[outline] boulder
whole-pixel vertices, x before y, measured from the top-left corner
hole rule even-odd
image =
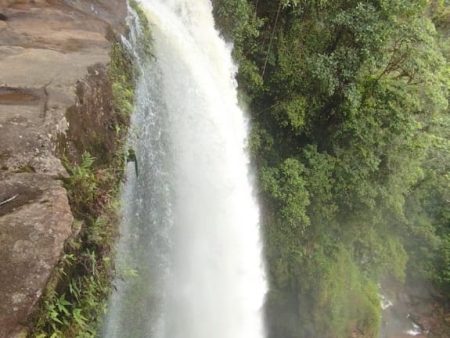
[[[70,236],[73,219],[67,198],[65,190],[58,181],[43,175],[25,173],[0,176],[0,257],[2,257],[0,264],[0,337],[10,337],[22,330],[22,324],[26,324],[26,320],[33,310],[43,291],[55,265],[59,260],[66,239]]]

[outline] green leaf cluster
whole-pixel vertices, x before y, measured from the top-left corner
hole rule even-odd
[[[110,62],[107,76],[96,80],[97,89],[102,99],[111,93],[112,104],[105,105],[100,119],[90,106],[81,110],[86,121],[81,131],[72,122],[66,136],[61,140],[61,152],[68,175],[63,181],[67,191],[70,205],[76,220],[74,224],[73,235],[66,244],[64,249],[65,253],[49,282],[38,311],[35,315],[33,331],[30,336],[42,338],[49,337],[97,337],[99,327],[106,311],[106,302],[112,290],[112,280],[114,276],[113,256],[119,218],[118,194],[123,180],[126,157],[125,144],[130,116],[134,108],[135,84],[139,71],[134,63],[135,59],[121,42],[115,41],[111,45]],[[131,6],[138,15],[142,31],[138,37],[143,40],[141,56],[151,59],[150,28],[144,13],[135,1],[131,1]],[[75,111],[70,111],[67,119],[80,118]],[[128,270],[129,277],[135,272]]]
[[[443,1],[401,0],[338,0],[332,1],[278,0],[214,0],[218,27],[235,45],[235,58],[240,65],[239,84],[247,96],[253,124],[249,147],[257,167],[263,212],[265,247],[270,283],[270,290],[266,308],[270,337],[377,337],[380,320],[377,283],[390,277],[401,283],[414,278],[426,279],[448,289],[449,182],[448,103],[449,73],[449,8]],[[247,64],[252,64],[250,77]]]

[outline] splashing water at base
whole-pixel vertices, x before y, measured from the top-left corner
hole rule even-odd
[[[124,222],[118,250],[118,265],[127,266],[137,270],[137,276],[117,282],[117,291],[112,297],[104,331],[104,337],[205,338],[264,338],[262,307],[266,290],[259,225],[259,210],[252,192],[249,176],[249,159],[245,151],[247,127],[243,112],[238,107],[235,77],[236,68],[232,62],[231,50],[220,37],[214,26],[211,4],[209,0],[142,0],[142,4],[152,24],[153,46],[156,61],[147,67],[142,66],[142,77],[138,87],[136,112],[131,125],[138,130],[136,144],[140,173],[138,178],[130,169],[124,193]]]

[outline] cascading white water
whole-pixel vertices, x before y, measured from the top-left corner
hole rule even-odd
[[[264,332],[262,307],[266,290],[259,224],[259,210],[253,194],[249,176],[249,160],[245,150],[247,133],[247,121],[238,105],[235,77],[236,68],[232,61],[230,49],[215,30],[210,0],[141,0],[152,24],[154,61],[148,65],[141,65],[142,73],[137,95],[137,108],[131,127],[137,128],[135,145],[139,167],[139,177],[134,177],[134,168],[129,168],[124,195],[124,222],[118,252],[118,264],[138,271],[137,277],[117,281],[117,291],[112,297],[104,331],[104,337],[208,338],[263,338]]]

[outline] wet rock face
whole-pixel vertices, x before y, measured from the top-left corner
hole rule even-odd
[[[428,281],[411,278],[402,283],[391,279],[387,279],[382,282],[382,289],[388,296],[389,301],[383,312],[382,325],[380,338],[405,338],[409,337],[424,338],[446,338],[450,337],[450,321],[447,320],[448,314],[448,308],[445,307],[444,295],[440,294],[436,288]]]
[[[67,198],[67,194],[60,181],[61,177],[67,174],[58,157],[56,147],[61,134],[67,130],[68,124],[66,117],[68,111],[76,113],[77,102],[80,101],[79,82],[93,77],[91,69],[105,69],[109,60],[110,37],[112,32],[122,32],[126,5],[125,0],[0,0],[0,258],[0,338],[13,337],[22,332],[42,293],[55,265],[61,257],[65,240],[70,236],[73,219]]]
[[[95,157],[98,163],[106,164],[111,162],[118,150],[117,135],[114,126],[118,125],[120,117],[114,113],[113,100],[112,85],[108,75],[108,70],[103,66],[98,65],[88,68],[88,74],[82,81],[78,81],[76,88],[77,99],[76,104],[67,110],[66,117],[70,127],[65,134],[60,137],[61,152],[72,162],[79,162],[83,153],[87,152]]]
[[[9,337],[19,328],[17,324],[23,321],[30,315],[44,288],[53,268],[59,259],[66,239],[71,233],[71,225],[73,220],[67,200],[66,192],[59,182],[46,175],[26,174],[0,176],[0,201],[11,201],[0,206],[0,255],[1,259],[0,280],[0,337]]]

